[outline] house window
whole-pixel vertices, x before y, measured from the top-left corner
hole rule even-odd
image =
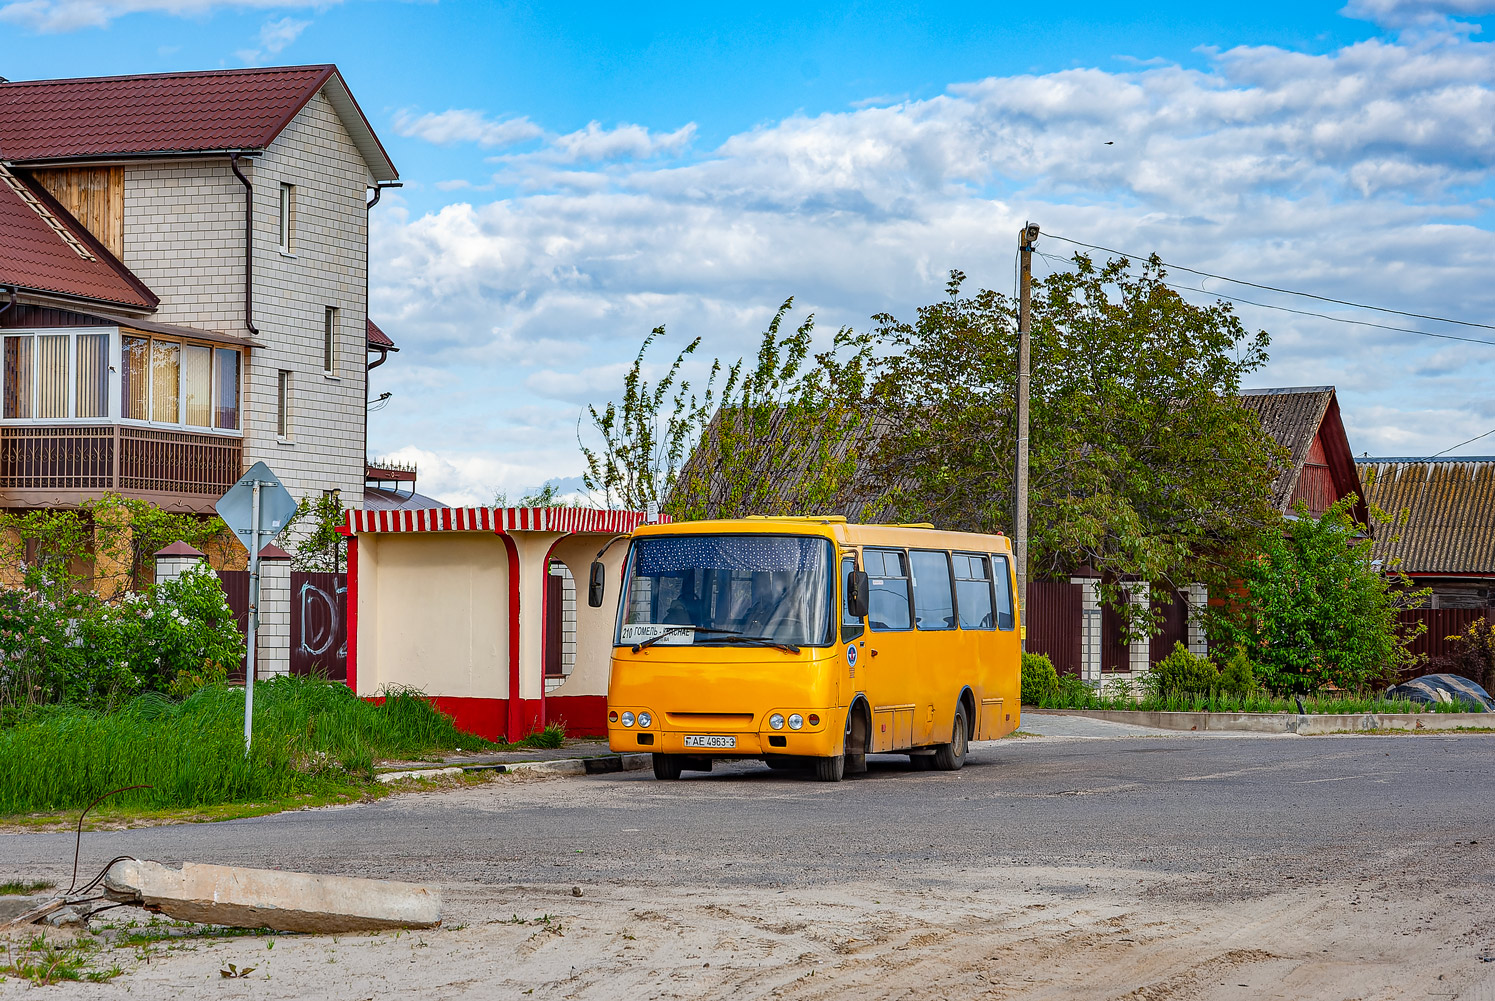
[[[239,351],[230,348],[138,335],[121,336],[120,417],[126,420],[235,431],[239,429]]]
[[[110,334],[76,334],[76,363],[75,414],[79,419],[100,419],[108,417],[109,344]]]
[[[240,353],[234,349],[216,348],[213,363],[215,427],[220,429],[235,430],[239,428],[240,362]]]
[[[3,417],[7,419],[27,419],[31,417],[34,391],[34,381],[33,336],[8,336],[4,338],[4,388]]]
[[[287,183],[281,183],[279,190],[279,211],[278,215],[279,229],[279,249],[284,253],[292,253],[292,231],[294,219],[294,186]]]
[[[291,372],[281,369],[278,373],[277,392],[277,435],[283,439],[289,439],[291,435],[290,407],[291,403]]]
[[[336,375],[338,318],[339,310],[334,307],[326,307],[324,311],[324,331],[323,350],[324,372],[328,375]]]

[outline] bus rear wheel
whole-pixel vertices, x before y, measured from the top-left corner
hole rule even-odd
[[[958,770],[964,765],[968,746],[968,738],[964,708],[958,708],[955,714],[951,743],[937,745],[933,758],[935,770],[951,771]]]
[[[652,757],[653,771],[657,780],[678,780],[681,776],[684,764],[679,756],[655,753]]]
[[[815,772],[817,780],[825,782],[838,782],[842,780],[845,770],[846,759],[844,755],[836,755],[828,757],[819,757],[815,759]]]

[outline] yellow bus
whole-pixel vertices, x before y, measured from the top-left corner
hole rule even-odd
[[[775,768],[812,767],[827,782],[865,771],[867,753],[907,753],[915,768],[960,769],[970,741],[1005,736],[1020,723],[1020,645],[1010,541],[1004,536],[937,531],[928,526],[857,525],[838,517],[755,518],[642,526],[633,533],[624,566],[608,696],[608,741],[615,752],[652,752],[655,777],[675,780],[683,770],[710,770],[713,759],[760,758]],[[606,583],[601,562],[593,565],[588,601],[600,607]]]

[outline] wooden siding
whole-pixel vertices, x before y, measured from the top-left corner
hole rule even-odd
[[[1300,501],[1305,504],[1309,513],[1316,516],[1321,514],[1339,498],[1326,454],[1322,428],[1312,441],[1288,505],[1289,512]]]
[[[30,175],[47,191],[117,258],[122,258],[124,251],[123,219],[124,215],[124,167],[115,166],[33,170]]]

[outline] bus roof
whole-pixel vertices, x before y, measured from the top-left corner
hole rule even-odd
[[[829,538],[843,546],[885,546],[916,549],[923,548],[994,553],[1011,553],[1011,539],[1000,533],[994,535],[940,530],[928,524],[855,524],[838,515],[821,516],[751,516],[747,518],[675,522],[639,526],[633,536],[723,534],[772,534],[815,535]]]

